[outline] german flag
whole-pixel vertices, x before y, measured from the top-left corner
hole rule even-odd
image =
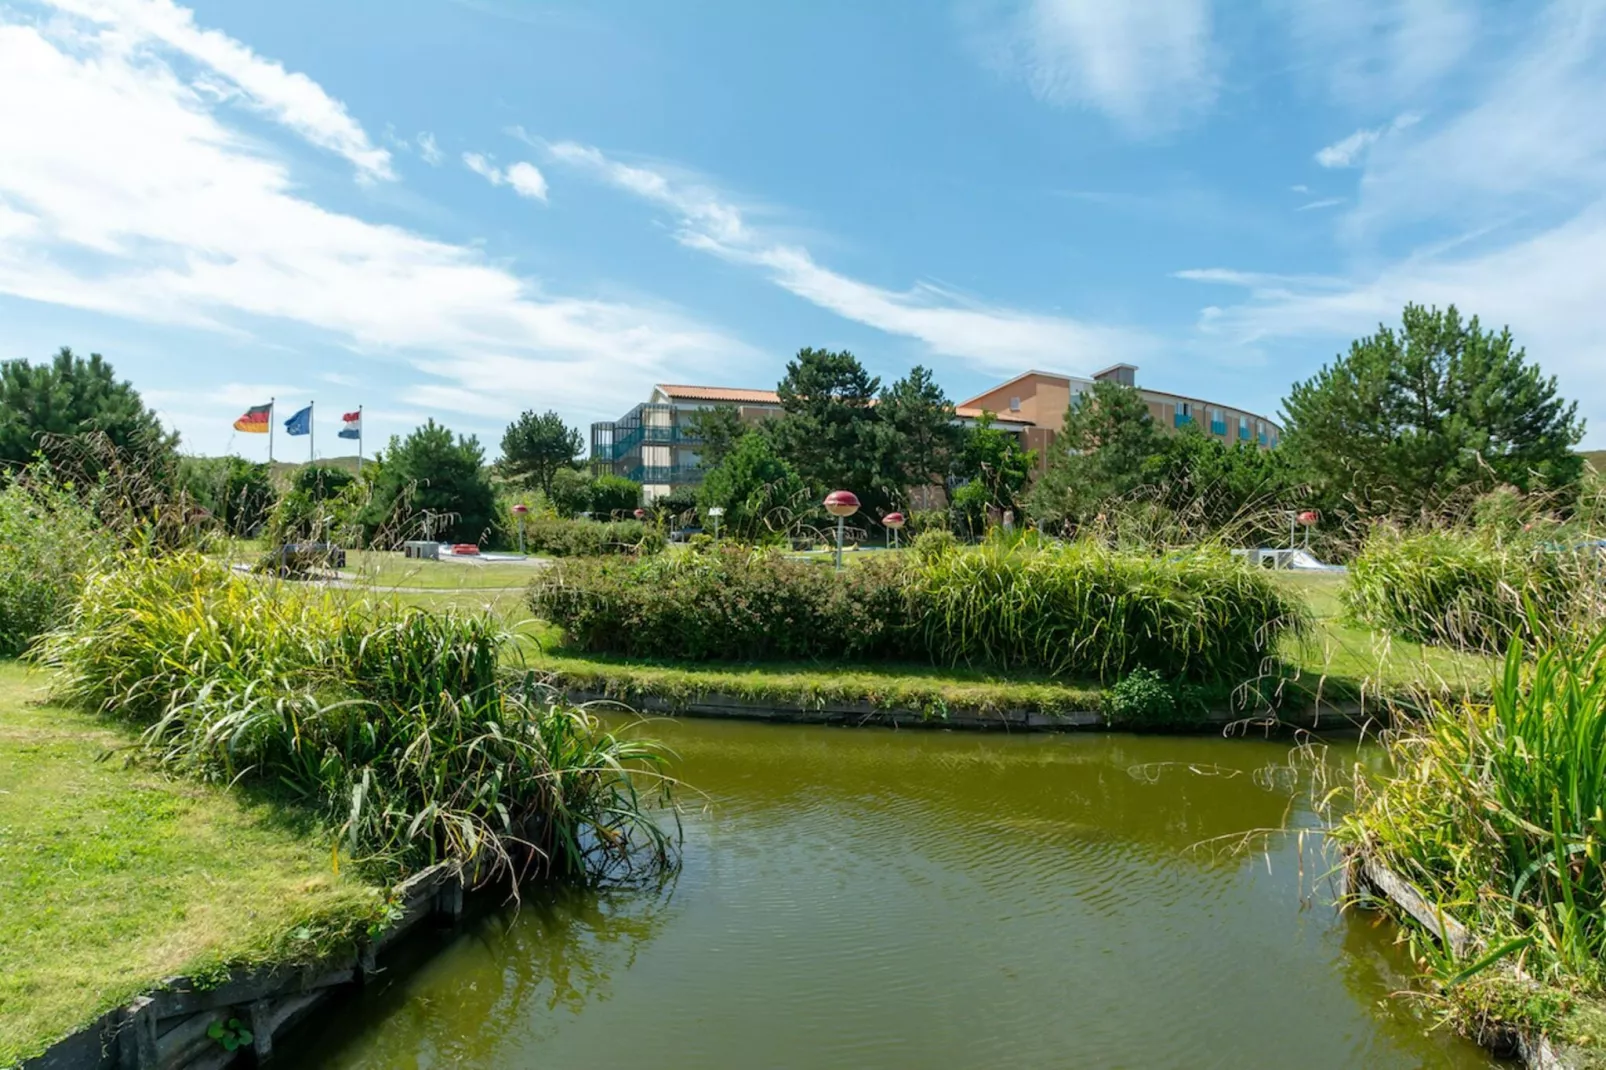
[[[235,430],[248,433],[269,433],[272,403],[251,407],[232,424]]]

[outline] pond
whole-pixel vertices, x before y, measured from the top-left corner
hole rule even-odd
[[[521,909],[491,914],[300,1033],[286,1064],[343,1068],[654,1066],[657,1070],[858,1067],[1468,1067],[1492,1065],[1478,1047],[1428,1028],[1389,995],[1407,986],[1407,962],[1375,915],[1336,915],[1323,861],[1309,838],[1279,834],[1249,853],[1231,850],[1234,835],[1257,829],[1314,827],[1285,743],[1109,734],[1012,736],[681,721],[652,726],[679,754],[675,773],[707,798],[689,798],[683,870],[663,888],[527,895]],[[1354,743],[1329,752],[1338,767],[1357,759]]]

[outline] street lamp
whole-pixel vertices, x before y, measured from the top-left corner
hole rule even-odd
[[[639,507],[634,510],[634,517],[639,521],[644,520],[647,514],[644,508]]]
[[[724,509],[720,506],[713,506],[707,509],[706,514],[713,522],[713,538],[717,541],[719,537],[719,520],[724,514]]]
[[[856,513],[860,506],[859,500],[852,492],[845,490],[837,490],[829,493],[824,500],[824,506],[827,512],[837,517],[836,570],[841,571],[844,538],[845,518]]]
[[[1297,522],[1305,528],[1304,541],[1305,549],[1309,550],[1309,540],[1310,528],[1319,522],[1319,513],[1313,510],[1306,510],[1298,513]]]
[[[527,505],[521,503],[513,505],[511,512],[517,517],[519,533],[519,547],[521,555],[525,554],[525,518],[529,510]]]
[[[892,531],[892,545],[894,549],[898,548],[900,530],[905,526],[906,520],[903,514],[899,512],[893,512],[886,515],[883,519],[884,526]]]

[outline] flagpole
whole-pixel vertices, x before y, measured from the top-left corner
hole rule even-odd
[[[309,460],[309,465],[315,461],[315,451],[314,414],[313,410],[314,402],[310,401],[307,408],[308,414]]]
[[[268,462],[271,467],[273,459],[274,425],[276,416],[275,411],[275,399],[270,397],[269,412],[269,434],[270,432],[268,455]]]

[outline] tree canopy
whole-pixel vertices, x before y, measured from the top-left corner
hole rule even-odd
[[[1074,523],[1099,510],[1104,503],[1129,493],[1144,482],[1152,459],[1162,452],[1162,438],[1138,389],[1102,379],[1087,391],[1072,397],[1062,430],[1050,448],[1048,466],[1029,494],[1032,515],[1047,524]]]
[[[1555,377],[1544,377],[1507,331],[1483,331],[1477,317],[1465,322],[1453,305],[1443,311],[1408,304],[1399,331],[1380,324],[1377,333],[1354,341],[1348,351],[1307,381],[1295,384],[1284,404],[1287,421],[1283,442],[1309,478],[1329,497],[1343,497],[1364,511],[1410,513],[1432,508],[1460,492],[1507,484],[1526,490],[1571,487],[1581,477],[1583,460],[1571,451],[1584,432],[1575,406],[1558,397]]]
[[[0,363],[0,465],[27,463],[41,447],[41,435],[71,436],[100,431],[119,450],[154,451],[170,454],[177,445],[177,436],[164,431],[155,413],[146,407],[137,391],[127,380],[118,380],[110,363],[97,353],[86,360],[63,346],[49,363],[31,364],[24,359]]]
[[[1036,464],[1036,452],[1022,448],[1016,435],[995,426],[992,414],[984,413],[972,427],[961,429],[960,447],[953,459],[953,475],[962,482],[952,493],[952,505],[972,531],[979,532],[985,526],[987,510],[1020,510],[1022,498]]]
[[[276,499],[267,465],[248,461],[239,457],[185,457],[180,459],[178,470],[179,485],[195,503],[208,511],[232,534],[240,536],[250,535],[266,521]]]
[[[371,537],[379,533],[381,542],[392,541],[425,525],[431,537],[453,542],[479,542],[492,527],[495,517],[495,493],[484,465],[483,450],[475,436],[457,436],[431,419],[404,438],[394,437],[365,472],[373,493],[364,517],[364,527]]]
[[[718,505],[724,509],[722,528],[735,537],[751,541],[761,541],[789,528],[797,514],[813,506],[813,497],[795,470],[778,455],[767,436],[753,432],[742,437],[720,464],[710,471],[698,492],[699,505],[704,509]]]
[[[579,430],[568,426],[555,410],[540,414],[527,409],[506,429],[501,444],[503,469],[512,477],[551,496],[553,475],[563,468],[572,468],[586,445]]]
[[[881,392],[876,412],[888,433],[882,436],[884,477],[896,478],[900,489],[942,482],[951,471],[966,439],[965,429],[956,423],[953,405],[927,368],[916,365],[907,376]]]
[[[722,404],[708,408],[695,410],[685,418],[685,429],[702,441],[697,452],[703,469],[710,469],[719,465],[735,446],[736,442],[748,432],[749,428],[742,420],[738,410],[734,405]]]

